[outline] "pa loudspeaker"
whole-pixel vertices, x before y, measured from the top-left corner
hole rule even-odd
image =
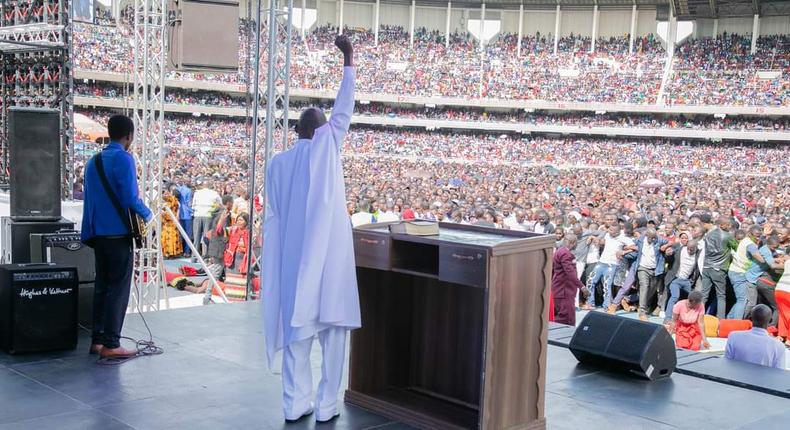
[[[656,380],[669,377],[676,367],[676,354],[675,343],[665,328],[661,325],[607,314],[600,312],[589,312],[582,321],[571,340],[569,348],[576,358],[581,362],[631,373],[650,380]]]

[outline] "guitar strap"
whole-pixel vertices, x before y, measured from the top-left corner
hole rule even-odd
[[[102,159],[102,153],[100,152],[94,158],[97,171],[104,189],[125,226],[128,230],[131,237],[133,231],[129,217],[123,210],[121,205],[110,185],[104,170]]]

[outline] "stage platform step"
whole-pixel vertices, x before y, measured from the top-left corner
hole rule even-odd
[[[140,358],[118,366],[98,366],[95,357],[87,354],[90,335],[83,333],[77,350],[35,355],[11,356],[0,353],[0,430],[81,430],[90,429],[113,430],[147,429],[154,430],[300,430],[307,429],[396,430],[412,428],[358,408],[340,404],[341,417],[331,425],[318,425],[311,419],[287,427],[282,421],[279,364],[273,373],[266,365],[260,303],[251,302],[172,310],[145,314],[155,339],[165,350],[165,355]],[[548,349],[546,373],[546,414],[548,430],[671,429],[786,429],[790,418],[790,404],[785,398],[679,373],[666,380],[653,383],[631,376],[609,372],[579,364],[567,348],[550,345]],[[139,339],[148,336],[139,315],[127,315],[125,335]],[[315,344],[312,357],[316,384],[320,368],[320,348]]]
[[[677,366],[675,372],[720,383],[742,388],[784,398],[790,399],[790,371],[765,367],[726,359],[720,354],[677,349]],[[548,329],[548,343],[554,346],[567,348],[575,331],[575,327],[551,322]]]

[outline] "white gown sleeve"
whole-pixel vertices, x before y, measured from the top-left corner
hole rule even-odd
[[[333,107],[331,116],[328,125],[331,132],[335,146],[339,151],[342,147],[343,140],[349,129],[354,108],[355,76],[355,67],[344,67],[343,78]]]

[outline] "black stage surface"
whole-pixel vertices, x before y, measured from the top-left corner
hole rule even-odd
[[[0,353],[0,429],[190,429],[306,429],[315,427],[345,429],[405,429],[409,427],[353,407],[342,407],[340,417],[334,424],[317,426],[312,420],[288,426],[282,423],[279,375],[269,372],[265,363],[260,306],[257,302],[163,311],[146,315],[157,342],[166,349],[165,355],[139,358],[118,366],[100,366],[86,353],[90,337],[82,334],[78,350],[41,355],[10,356]],[[787,429],[790,424],[790,399],[686,374],[675,373],[671,379],[652,383],[579,365],[568,350],[554,343],[549,347],[546,405],[546,415],[549,429],[750,429]],[[125,335],[142,338],[146,333],[138,315],[128,315]],[[317,346],[313,352],[315,364],[321,355]],[[317,385],[318,367],[314,365]]]

